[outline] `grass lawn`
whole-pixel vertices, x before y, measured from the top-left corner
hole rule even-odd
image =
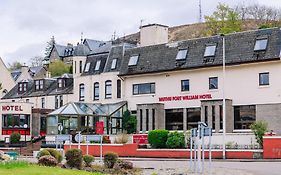
[[[34,165],[16,166],[2,166],[4,165],[0,166],[0,175],[103,175],[100,173],[95,173],[77,170],[72,170],[64,169],[56,167],[45,167]]]

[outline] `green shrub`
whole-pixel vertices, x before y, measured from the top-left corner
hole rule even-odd
[[[113,168],[115,163],[116,163],[118,159],[118,155],[116,153],[112,152],[107,152],[106,154],[105,152],[104,159],[104,164],[106,168]]]
[[[73,168],[75,168],[80,169],[82,166],[82,151],[78,149],[69,149],[66,153],[65,155],[67,164],[68,165]]]
[[[122,160],[118,159],[114,166],[114,169],[133,169],[133,163],[125,160]]]
[[[53,156],[49,155],[45,155],[45,156],[40,157],[38,161],[38,164],[44,166],[55,166],[59,163],[57,161]]]
[[[128,134],[131,134],[136,132],[137,122],[136,116],[132,115],[131,115],[130,111],[126,110],[128,111],[125,111],[122,118],[123,118],[123,128],[126,132],[127,131]]]
[[[44,149],[40,151],[39,151],[37,155],[37,157],[38,159],[43,156],[47,155],[51,155],[49,151],[45,149]]]
[[[260,145],[260,148],[263,148],[263,137],[265,133],[266,133],[268,129],[267,128],[268,124],[264,121],[255,121],[257,122],[253,123],[250,127],[253,132],[254,132],[257,143]]]
[[[153,131],[149,131],[148,136],[148,141],[150,145],[154,148],[165,148],[166,146],[166,144],[168,136],[169,131],[165,130],[151,130]]]
[[[184,148],[185,144],[185,137],[183,133],[180,133],[176,131],[174,132],[170,132],[168,135],[167,141],[166,144],[168,148]]]
[[[15,143],[19,143],[20,141],[21,135],[18,133],[12,133],[10,136],[10,143],[15,144]]]
[[[91,167],[91,163],[93,162],[95,158],[93,156],[89,155],[85,155],[83,156],[83,160],[85,163],[86,167]]]
[[[59,162],[57,163],[61,163],[61,162],[63,158],[61,153],[55,149],[47,148],[49,149],[46,149],[50,154],[52,156],[55,158],[57,158],[55,159]]]
[[[54,157],[57,161],[59,163],[61,162],[63,158],[61,153],[58,151],[54,149],[48,148],[46,149],[44,149],[39,152],[37,156],[38,159],[41,157],[46,155],[50,155]]]

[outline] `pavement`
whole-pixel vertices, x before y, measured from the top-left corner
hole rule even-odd
[[[212,162],[212,166],[211,175],[281,175],[281,159],[268,159],[270,160],[262,159],[229,159],[225,160],[219,159],[213,159]],[[190,171],[189,168],[190,163],[188,159],[174,159],[152,158],[131,158],[125,157],[127,158],[121,158],[133,162],[134,166],[143,169],[143,175],[185,175],[195,174]],[[25,157],[19,157],[20,160],[26,160],[30,162],[37,162],[37,158]],[[208,163],[206,160],[205,165],[205,175],[209,174],[208,169]],[[98,156],[94,159],[96,164],[100,164]]]

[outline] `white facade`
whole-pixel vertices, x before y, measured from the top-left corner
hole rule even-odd
[[[172,97],[190,95],[194,95],[211,94],[212,99],[222,99],[222,67],[216,67],[212,68],[209,68],[177,71],[161,73],[157,73],[144,75],[129,76],[124,78],[125,99],[128,101],[128,106],[130,110],[136,110],[137,104],[148,103],[164,103],[165,109],[178,108],[185,108],[200,107],[201,104],[200,99],[190,100],[185,100],[159,101],[159,98],[164,97]],[[274,104],[281,103],[281,82],[280,78],[281,72],[281,61],[273,61],[275,62],[256,63],[233,66],[227,66],[226,70],[225,91],[225,95],[227,99],[233,99],[233,105],[266,104]],[[151,94],[137,95],[133,95],[132,92],[133,84],[140,84],[143,83],[155,83],[155,93]],[[266,86],[259,86],[259,73],[263,73],[269,71],[270,85]],[[209,90],[209,77],[218,77],[218,89],[213,90]],[[187,93],[186,91],[181,91],[181,80],[185,80],[189,78],[190,84],[190,89]]]

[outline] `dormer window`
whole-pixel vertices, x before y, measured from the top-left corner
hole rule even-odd
[[[44,80],[35,80],[35,89],[36,91],[41,90],[43,90],[44,84]]]
[[[138,60],[139,56],[140,55],[133,55],[135,56],[131,56],[129,61],[128,66],[132,66],[137,65]]]
[[[88,62],[85,67],[84,73],[85,71],[86,73],[89,72],[90,66],[90,62]]]
[[[19,83],[18,84],[18,92],[21,93],[28,91],[27,90],[27,84],[29,83],[25,82],[21,82]]]
[[[98,60],[96,63],[95,67],[95,71],[98,71],[100,68],[101,60]]]
[[[111,69],[116,69],[117,63],[117,58],[116,58],[112,60]]]
[[[268,40],[267,38],[262,38],[264,39],[257,39],[255,44],[254,51],[262,51],[266,50],[267,46]]]
[[[64,88],[65,86],[65,79],[60,78],[60,79],[57,80],[58,86],[58,88]]]
[[[215,56],[216,49],[216,45],[207,45],[205,49],[204,56],[205,57],[210,57]]]
[[[185,60],[187,56],[187,49],[180,49],[177,54],[176,60]]]

